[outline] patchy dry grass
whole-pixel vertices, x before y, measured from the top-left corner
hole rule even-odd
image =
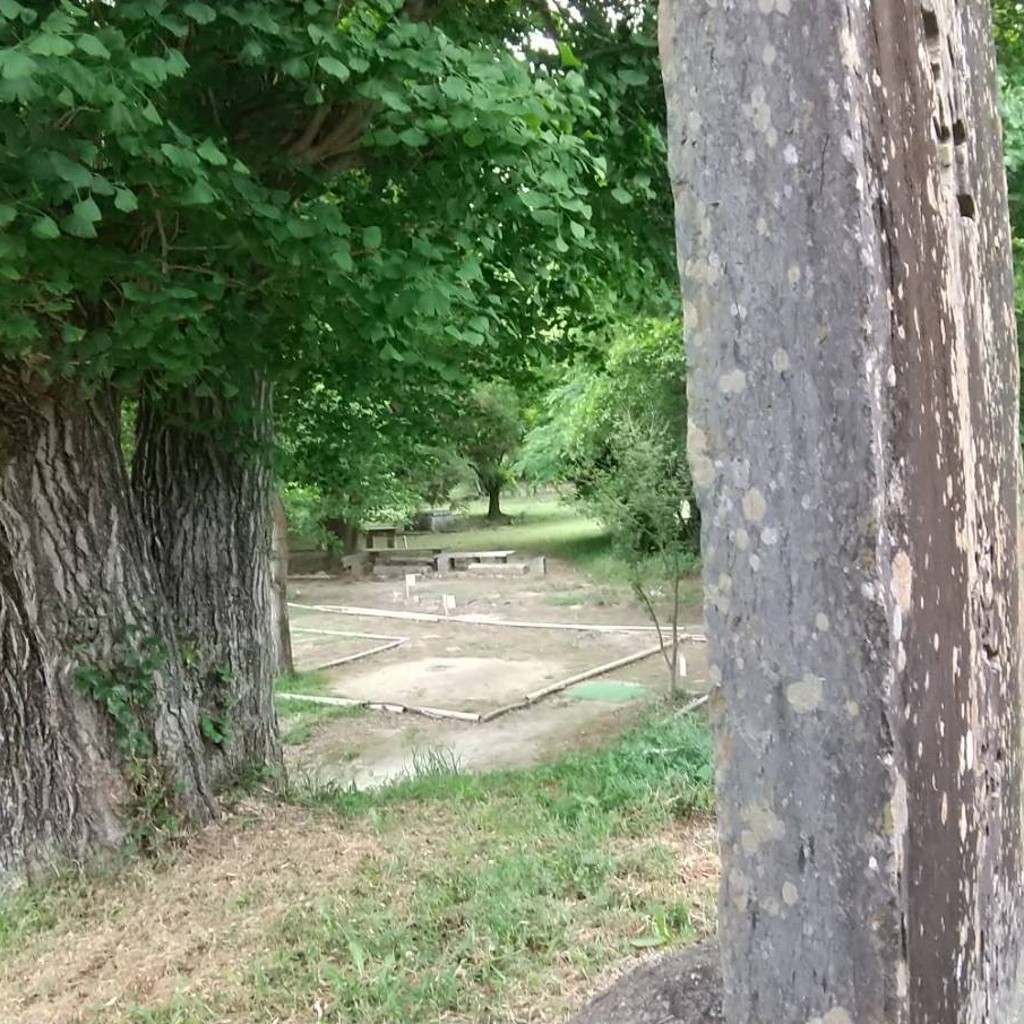
[[[365,714],[365,708],[324,705],[289,699],[280,695],[284,693],[307,695],[322,695],[330,693],[330,681],[322,672],[307,672],[283,677],[276,682],[276,706],[278,711],[282,742],[286,746],[302,745],[312,738],[323,723],[342,718],[352,718]]]
[[[435,1022],[540,1024],[560,1020],[598,986],[653,948],[687,941],[712,930],[717,862],[711,820],[708,740],[702,726],[672,715],[639,727],[606,749],[571,755],[550,766],[474,777],[440,769],[373,794],[314,787],[292,795],[297,804],[244,803],[233,816],[156,862],[136,861],[114,876],[87,878],[78,875],[26,892],[0,907],[0,1019],[6,1024],[96,1022],[168,1024],[331,1021],[340,1024],[411,1024]]]

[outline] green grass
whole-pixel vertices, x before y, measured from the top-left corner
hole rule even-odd
[[[510,498],[503,502],[503,511],[514,520],[511,524],[491,524],[486,520],[484,504],[477,502],[471,503],[459,516],[457,529],[451,532],[409,535],[410,547],[444,547],[451,550],[468,550],[514,548],[518,551],[570,558],[574,552],[607,548],[609,541],[606,531],[599,523],[581,516],[573,506],[556,500]]]
[[[338,1019],[377,1024],[490,1019],[498,1007],[550,989],[551,963],[567,959],[573,970],[589,973],[607,965],[609,956],[692,939],[691,906],[669,881],[677,867],[663,847],[639,858],[620,843],[654,833],[693,813],[711,808],[712,782],[708,736],[702,723],[663,716],[645,723],[605,750],[567,755],[551,766],[483,775],[463,774],[442,759],[414,777],[377,792],[357,792],[337,785],[300,786],[292,797],[305,806],[326,809],[342,822],[370,819],[388,843],[403,830],[415,807],[415,819],[432,821],[433,854],[427,863],[403,852],[367,870],[348,893],[289,911],[277,931],[278,954],[260,971],[260,1012],[291,1010],[261,1001],[275,992],[312,993],[324,986]],[[664,898],[633,892],[625,881],[635,872],[665,881]]]
[[[318,696],[328,694],[330,683],[324,672],[300,672],[292,675],[280,677],[275,684],[275,689],[278,694],[287,693]]]
[[[365,1024],[426,1024],[441,1020],[473,1024],[488,1020],[560,1019],[578,999],[581,983],[642,949],[685,942],[713,927],[712,877],[688,880],[678,860],[682,820],[712,807],[710,742],[703,720],[660,711],[604,749],[570,754],[545,767],[483,775],[462,774],[450,758],[435,758],[407,780],[375,792],[356,792],[338,785],[296,784],[288,798],[317,816],[316,832],[332,826],[370,846],[345,882],[316,887],[316,863],[282,914],[265,914],[241,899],[238,912],[260,915],[260,948],[233,961],[232,970],[198,990],[157,1005],[98,1008],[89,1021],[145,1021],[154,1024],[307,1018],[318,1001],[327,1020]],[[54,926],[74,915],[74,893],[48,900],[44,886],[0,907],[0,951],[32,932],[54,929],[54,943],[71,940]],[[301,860],[288,870],[303,873]]]
[[[458,519],[459,528],[450,533],[409,534],[410,547],[442,547],[455,551],[463,550],[512,549],[525,554],[543,555],[568,561],[596,583],[622,586],[629,583],[630,570],[615,553],[608,530],[597,522],[584,516],[573,503],[550,498],[507,498],[502,503],[503,511],[514,520],[511,524],[493,525],[487,522],[484,502],[470,502]],[[650,565],[641,569],[644,576],[657,577],[658,571],[653,559]],[[697,573],[699,565],[695,558],[686,568],[687,572]]]
[[[324,723],[344,718],[357,717],[365,713],[365,709],[357,706],[352,707],[323,705],[288,699],[279,695],[285,693],[308,695],[323,695],[329,692],[330,681],[322,673],[310,672],[279,678],[275,684],[277,692],[276,705],[280,721],[282,742],[285,746],[300,745],[309,741]]]
[[[431,770],[379,790],[359,791],[330,782],[300,786],[292,791],[292,799],[305,806],[327,807],[344,817],[355,816],[408,800],[473,803],[498,799],[545,808],[565,824],[574,826],[585,820],[621,828],[628,820],[636,828],[649,828],[691,811],[712,809],[713,781],[709,735],[701,719],[661,713],[620,737],[612,746],[601,750],[567,754],[554,763],[525,770],[510,770],[481,774]]]

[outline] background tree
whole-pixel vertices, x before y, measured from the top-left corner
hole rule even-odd
[[[482,492],[488,499],[487,518],[493,521],[502,518],[500,503],[501,490],[510,480],[512,461],[523,438],[524,426],[522,403],[512,386],[502,382],[489,382],[477,386],[465,406],[451,423],[451,436],[454,449],[465,458],[472,468]]]
[[[685,362],[678,319],[651,317],[623,321],[615,333],[599,370],[580,361],[563,371],[562,380],[547,393],[538,422],[530,431],[516,465],[525,478],[538,483],[570,483],[584,511],[609,527],[614,552],[626,569],[632,588],[660,631],[663,618],[674,638],[678,631],[681,579],[693,569],[699,555],[699,518],[684,449],[686,427]],[[666,658],[674,687],[678,674],[676,645],[671,637],[664,636]],[[659,596],[668,591],[669,609],[663,614]]]

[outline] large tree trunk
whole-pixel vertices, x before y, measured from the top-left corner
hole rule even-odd
[[[288,524],[284,503],[276,492],[273,497],[272,513],[273,523],[273,579],[275,594],[275,615],[279,658],[277,674],[281,676],[289,676],[294,674],[294,665],[290,631],[287,596],[289,563]]]
[[[1010,1022],[1015,1004],[1022,907],[1018,388],[1007,209],[988,6],[983,0],[866,3],[662,1],[662,39],[690,374],[690,460],[699,492],[715,717],[722,868],[721,933],[727,1018],[735,1024]]]
[[[204,770],[197,715],[186,696],[172,632],[139,531],[119,444],[117,407],[108,395],[80,401],[69,386],[45,388],[16,365],[0,363],[0,884],[65,857],[78,858],[119,844],[134,829],[143,835],[168,823],[165,813],[203,821],[214,812]]]
[[[488,499],[488,509],[487,516],[488,520],[495,521],[504,517],[500,506],[500,497],[503,483],[501,473],[488,467],[478,467],[475,469],[481,488]]]
[[[132,478],[156,562],[161,588],[171,607],[196,687],[211,776],[219,786],[248,771],[281,764],[281,751],[274,700],[274,684],[280,665],[279,638],[272,567],[272,514],[273,480],[267,458],[269,395],[261,388],[246,413],[250,425],[243,427],[213,399],[198,399],[186,394],[146,396],[139,403],[137,443]]]
[[[488,504],[488,511],[487,516],[489,520],[496,520],[502,518],[502,513],[500,505],[500,498],[501,486],[500,481],[489,483],[487,488]]]

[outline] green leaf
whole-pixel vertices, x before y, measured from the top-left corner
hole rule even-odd
[[[479,257],[471,256],[465,262],[457,272],[458,276],[464,281],[475,280],[482,280],[482,271]]]
[[[61,57],[66,56],[74,52],[74,44],[65,37],[45,32],[41,32],[33,37],[28,44],[28,49],[31,53],[41,56],[54,56]]]
[[[0,0],[0,17],[11,20],[18,18],[25,9],[14,0]]]
[[[630,945],[637,949],[652,949],[661,947],[667,944],[668,939],[661,935],[654,935],[630,940]]]
[[[559,56],[563,67],[571,69],[577,69],[584,66],[582,62],[577,58],[569,44],[559,41],[558,46]]]
[[[554,241],[554,247],[556,251],[563,254],[569,252],[569,246],[559,234]]]
[[[255,63],[261,61],[265,52],[265,48],[259,40],[249,40],[243,47],[240,53],[240,57],[244,60]]]
[[[486,136],[480,127],[476,125],[472,125],[463,135],[463,141],[466,146],[470,148],[475,148],[480,146],[485,141]]]
[[[332,255],[332,259],[337,268],[344,273],[351,272],[354,268],[354,263],[352,259],[350,246],[345,239],[339,239],[336,244]]]
[[[541,180],[552,188],[559,191],[567,188],[569,184],[568,175],[562,170],[558,168],[550,168],[541,175]]]
[[[397,133],[391,128],[386,125],[371,134],[373,144],[383,147],[396,145],[400,141]]]
[[[632,194],[622,187],[616,186],[618,187],[613,188],[611,194],[619,203],[625,205],[630,203],[634,200]]]
[[[102,214],[98,206],[91,196],[75,204],[72,210],[72,214],[80,217],[94,223],[102,220]]]
[[[350,77],[351,73],[349,68],[339,60],[331,56],[323,56],[318,59],[317,64],[324,72],[342,82],[347,81]]]
[[[410,112],[411,108],[406,99],[404,90],[389,83],[380,83],[377,89],[380,100],[388,107],[393,110],[404,113]]]
[[[534,190],[530,190],[521,194],[521,200],[529,209],[533,210],[551,206],[551,198],[544,193]]]
[[[379,248],[382,242],[382,232],[380,227],[372,226],[364,229],[362,237],[364,248],[373,250]]]
[[[88,187],[92,179],[92,172],[81,164],[70,159],[60,152],[54,151],[50,155],[50,162],[55,174],[62,180],[67,182],[76,188],[83,188]]]
[[[178,38],[182,38],[188,34],[188,25],[180,19],[171,15],[163,14],[156,17],[156,21]]]
[[[11,49],[0,50],[0,78],[10,81],[26,78],[32,74],[36,67],[36,63],[31,56],[19,50]]]
[[[184,15],[197,23],[202,25],[211,23],[216,17],[216,12],[214,8],[205,3],[199,2],[189,2],[184,5],[183,11]]]
[[[50,216],[44,215],[36,219],[33,223],[30,230],[33,235],[39,239],[50,240],[60,237],[60,231],[56,222]]]
[[[399,139],[406,145],[412,147],[420,147],[428,143],[430,139],[428,135],[418,128],[414,127],[410,127],[399,134]]]
[[[224,153],[215,145],[211,139],[206,139],[197,149],[198,155],[209,163],[216,166],[223,166],[227,164],[228,160]]]
[[[168,77],[168,68],[167,63],[163,58],[147,56],[133,58],[130,63],[132,69],[150,85],[162,85]]]
[[[114,206],[119,210],[126,213],[131,213],[138,209],[138,199],[134,192],[126,188],[117,188],[115,193]]]
[[[180,50],[174,49],[168,49],[165,61],[167,72],[170,76],[180,77],[184,76],[190,68],[189,63]]]
[[[0,207],[0,227],[4,227],[11,223],[17,215],[17,211],[15,207],[7,204],[2,204]]]
[[[626,69],[616,73],[619,80],[628,86],[641,86],[647,84],[648,80],[648,76],[646,72],[630,69]]]
[[[81,34],[77,40],[77,45],[80,50],[90,56],[106,59],[110,57],[110,52],[100,39],[94,35],[88,34]]]
[[[181,201],[183,205],[206,205],[212,203],[216,198],[215,194],[207,183],[200,178],[191,184],[185,191],[182,196]]]
[[[161,151],[173,166],[185,169],[196,170],[201,166],[199,158],[194,151],[171,143],[163,143],[160,147]]]
[[[570,231],[577,240],[584,240],[586,233],[584,226],[578,222],[570,219],[569,223]]]
[[[287,222],[287,230],[291,236],[300,239],[307,239],[315,236],[318,230],[316,224],[308,220],[292,217]]]
[[[97,234],[95,227],[95,223],[101,220],[102,214],[94,200],[90,197],[75,204],[70,215],[64,218],[60,224],[65,233],[81,238],[95,238]]]
[[[94,173],[90,175],[89,189],[94,195],[113,196],[116,190],[114,186],[103,176]]]

